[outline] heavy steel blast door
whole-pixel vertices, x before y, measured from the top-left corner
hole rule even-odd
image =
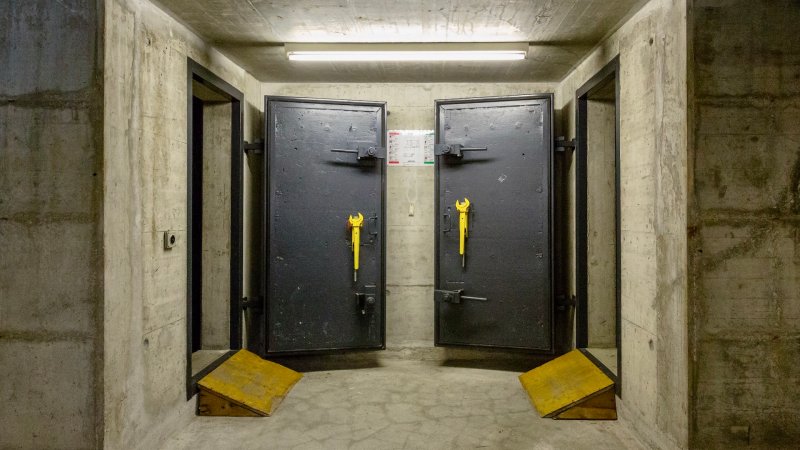
[[[436,226],[435,339],[437,345],[462,345],[524,349],[547,352],[553,350],[551,213],[552,207],[552,96],[548,95],[438,101],[436,105],[436,207],[438,214]]]
[[[265,112],[267,144],[265,194],[266,321],[267,353],[304,352],[341,349],[383,348],[385,344],[384,272],[385,250],[384,192],[385,178],[385,103],[354,102],[277,97],[266,97]]]

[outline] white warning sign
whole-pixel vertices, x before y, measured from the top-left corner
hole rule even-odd
[[[434,143],[435,135],[434,130],[390,130],[388,134],[387,164],[390,166],[434,166]]]

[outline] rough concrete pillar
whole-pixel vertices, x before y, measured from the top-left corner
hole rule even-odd
[[[93,0],[15,0],[0,2],[0,381],[0,448],[93,448],[101,445],[102,391],[102,294],[103,284],[102,195],[103,166],[102,2]]]
[[[800,441],[800,387],[800,213],[800,41],[797,37],[797,25],[800,21],[800,5],[797,1],[695,0],[689,26],[694,49],[691,69],[693,133],[689,241],[692,309],[691,343],[693,351],[692,397],[692,442],[694,448],[788,448]]]

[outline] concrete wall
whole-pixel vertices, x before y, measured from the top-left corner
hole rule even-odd
[[[207,103],[203,105],[202,176],[203,201],[202,210],[202,300],[201,339],[202,349],[230,349],[230,343],[231,221],[231,157],[230,153],[231,141],[231,103]]]
[[[800,442],[800,387],[800,232],[797,228],[800,210],[800,41],[797,36],[797,25],[800,21],[800,4],[796,1],[695,0],[689,28],[693,42],[693,141],[691,182],[689,250],[691,269],[693,373],[693,443],[696,448],[790,448]]]
[[[104,204],[107,211],[104,224],[105,330],[105,443],[108,448],[155,448],[163,437],[179,428],[194,415],[194,402],[186,402],[186,272],[187,56],[198,61],[246,94],[244,136],[249,139],[259,118],[258,112],[260,85],[248,74],[146,0],[107,0],[105,15],[105,115]],[[175,229],[179,240],[173,250],[163,250],[162,232]]]
[[[588,347],[593,348],[612,348],[616,346],[616,268],[615,177],[616,137],[615,102],[611,101],[589,100],[587,104],[587,189],[590,194],[587,203],[588,238],[587,243],[588,282],[587,292],[590,294],[587,299],[588,325]]]
[[[102,443],[102,373],[103,199],[102,32],[103,14],[102,3],[91,0],[40,1],[0,1],[0,381],[0,448],[92,448]]]
[[[661,447],[688,446],[688,372],[686,242],[686,166],[687,162],[686,65],[687,52],[685,0],[652,0],[590,54],[559,86],[556,92],[557,108],[561,109],[562,135],[575,136],[575,91],[619,53],[620,59],[620,101],[622,276],[622,396],[620,404],[620,418],[633,424],[651,445]]]
[[[434,358],[447,353],[444,349],[433,349],[434,327],[433,285],[434,281],[434,172],[432,167],[389,167],[387,185],[387,345],[389,352],[427,349]],[[280,95],[342,99],[388,101],[388,129],[435,129],[434,100],[439,99],[553,92],[555,85],[546,83],[460,83],[437,84],[433,83],[361,84],[290,84],[264,83],[262,90],[265,95]]]

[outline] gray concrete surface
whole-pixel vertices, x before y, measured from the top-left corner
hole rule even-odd
[[[687,48],[686,25],[687,3],[683,1],[652,0],[580,64],[559,86],[556,92],[557,108],[561,109],[561,134],[575,136],[574,92],[618,54],[620,58],[620,110],[622,274],[622,386],[621,419],[631,423],[650,445],[664,448],[687,447],[689,443],[689,350],[687,336],[686,214],[687,185]],[[571,175],[574,181],[574,166]]]
[[[208,102],[203,105],[202,176],[203,201],[202,210],[202,295],[201,344],[203,350],[217,350],[230,349],[230,337],[231,229],[231,102],[217,103]]]
[[[800,9],[797,1],[751,2],[740,0],[724,2],[697,0],[690,26],[694,52],[692,72],[693,102],[693,160],[690,236],[691,295],[693,300],[691,335],[694,360],[692,389],[693,445],[697,448],[796,448],[800,438],[800,227],[800,41],[797,37]]]
[[[634,437],[624,423],[617,421],[560,421],[539,418],[518,380],[519,372],[442,366],[437,363],[396,360],[381,366],[351,370],[330,370],[307,372],[270,418],[220,418],[198,417],[164,443],[162,449],[327,449],[462,449],[466,448],[608,450],[647,448]]]
[[[616,149],[615,145],[616,115],[614,100],[596,100],[590,98],[587,104],[587,190],[588,194],[587,211],[587,269],[587,282],[588,346],[598,348],[611,348],[616,346],[616,291],[616,196],[615,187]],[[613,82],[611,88],[613,94]]]
[[[262,81],[279,82],[489,82],[559,81],[595,45],[614,29],[631,10],[645,2],[641,0],[559,0],[532,0],[511,2],[503,0],[462,0],[458,2],[432,2],[428,0],[351,0],[347,2],[324,2],[309,0],[278,2],[243,0],[157,0],[161,4],[205,39],[218,45],[228,56]],[[506,62],[358,63],[349,62],[304,64],[287,60],[282,43],[387,42],[530,42],[528,59],[510,64]]]
[[[229,351],[230,350],[199,350],[192,353],[191,362],[192,375],[195,375]]]
[[[152,4],[144,0],[107,0],[105,4],[105,53],[104,208],[107,212],[104,227],[105,330],[104,401],[104,442],[107,449],[151,448],[191,418],[194,408],[186,400],[186,272],[187,56],[199,62],[246,94],[244,137],[249,140],[257,129],[260,86],[255,79]],[[162,233],[166,230],[176,231],[178,239],[176,248],[163,250]]]
[[[103,176],[102,33],[98,32],[103,10],[96,1],[49,2],[44,1],[0,1],[0,380],[0,448],[91,448],[102,441],[102,346]]]
[[[588,347],[586,350],[592,354],[595,358],[611,372],[615,374],[618,372],[617,359],[617,348],[604,348]]]

